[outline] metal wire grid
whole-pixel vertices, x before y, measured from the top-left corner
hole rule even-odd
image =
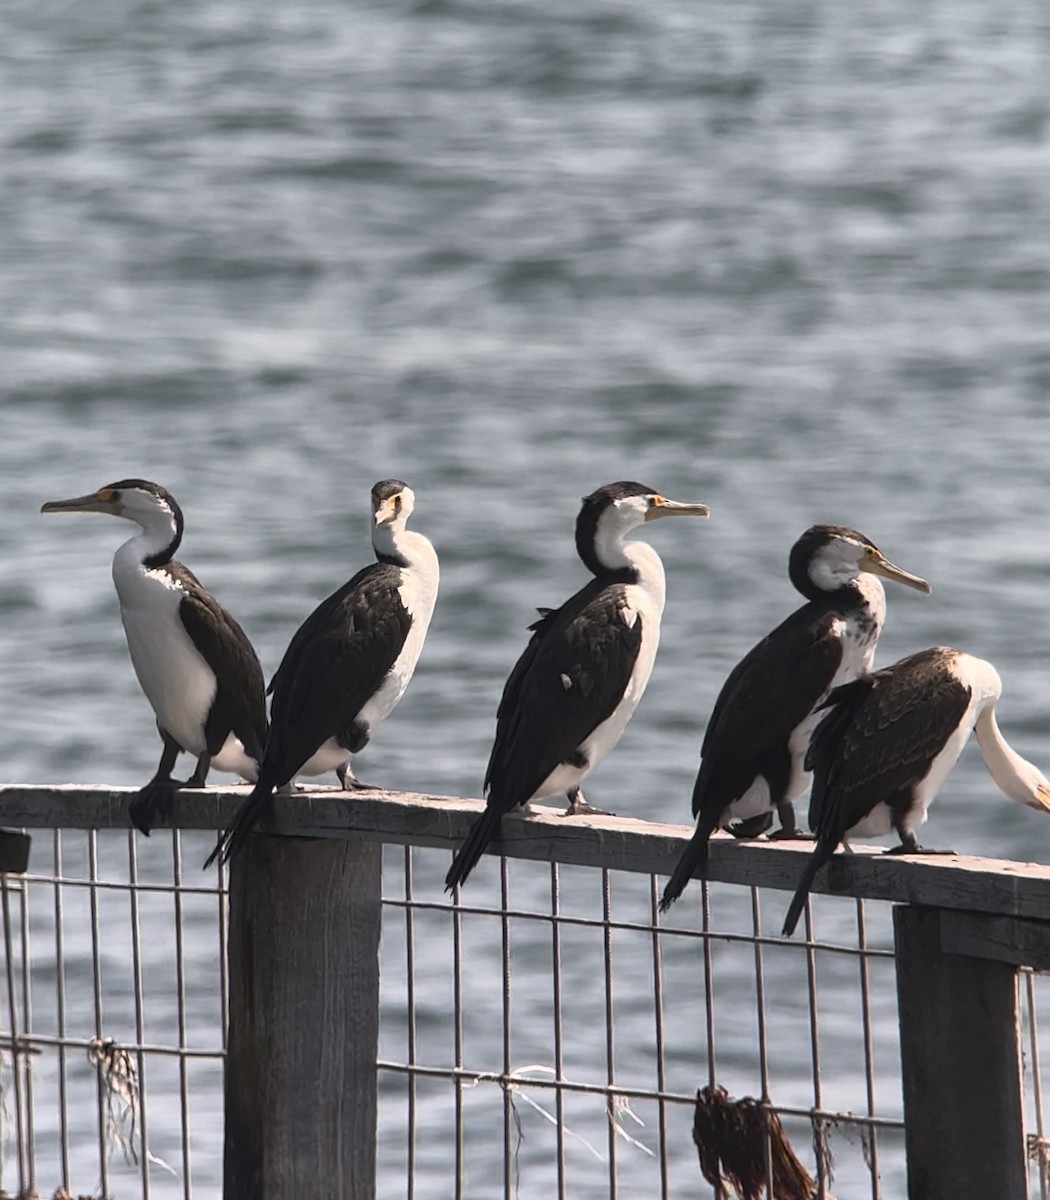
[[[219,1195],[222,1157],[222,1083],[228,991],[226,967],[227,891],[225,877],[197,873],[214,835],[159,833],[146,844],[129,833],[57,832],[34,835],[30,874],[6,878],[1,889],[6,982],[0,992],[0,1082],[3,1092],[0,1194],[52,1194],[61,1187],[72,1193],[162,1200]],[[53,861],[45,867],[49,842]]]
[[[701,1175],[690,1131],[697,1088],[720,1083],[735,1097],[752,1096],[779,1115],[791,1144],[816,1181],[815,1196],[894,1198],[907,1193],[890,905],[816,897],[807,908],[804,929],[789,943],[778,935],[787,896],[752,889],[694,884],[668,917],[659,917],[657,879],[590,869],[492,861],[450,905],[440,888],[448,856],[436,851],[387,848],[383,935],[379,1195],[415,1200],[547,1197],[675,1197],[719,1194]],[[1036,1010],[1040,979],[1023,973],[1030,1139],[1033,1150],[1032,1195],[1047,1198]],[[774,1197],[767,1165],[765,1195]]]
[[[696,1088],[719,1082],[735,1096],[752,1095],[781,1116],[790,1140],[817,1180],[818,1196],[904,1195],[895,991],[887,905],[817,898],[806,912],[805,935],[787,944],[776,934],[786,897],[750,889],[694,885],[668,918],[657,918],[657,880],[599,870],[488,860],[452,905],[440,890],[447,854],[388,847],[385,876],[381,1033],[379,1196],[387,1197],[611,1197],[707,1195],[690,1135]],[[211,840],[207,834],[162,834],[145,844],[125,833],[36,834],[32,872],[0,887],[5,955],[0,1001],[2,1195],[66,1190],[161,1199],[218,1194],[222,1159],[222,1067],[227,1006],[225,879],[193,874]],[[1036,1013],[1045,980],[1022,973],[1033,1195],[1050,1198]],[[53,869],[38,869],[50,840]]]

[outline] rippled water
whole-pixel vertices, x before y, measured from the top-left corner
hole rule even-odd
[[[183,558],[245,625],[271,672],[301,616],[367,558],[368,487],[383,476],[405,477],[418,494],[417,521],[442,554],[442,593],[420,670],[402,705],[360,761],[364,777],[403,788],[477,794],[500,690],[537,605],[556,603],[582,582],[570,536],[579,496],[611,478],[637,478],[677,498],[709,502],[712,520],[652,530],[670,578],[661,656],[643,706],[589,795],[619,812],[684,821],[705,717],[728,667],[796,602],[784,572],[789,543],[813,520],[852,523],[935,587],[931,599],[894,589],[879,661],[944,641],[993,659],[1005,680],[1000,723],[1023,754],[1048,760],[1046,460],[1050,445],[1050,160],[1046,66],[1050,25],[1043,5],[769,3],[477,3],[437,0],[381,5],[109,2],[41,5],[12,0],[0,10],[0,128],[5,166],[0,184],[0,467],[7,497],[0,519],[0,671],[7,693],[0,743],[8,780],[140,782],[155,765],[159,743],[130,671],[107,568],[122,531],[107,521],[40,519],[39,503],[133,474],[166,483],[187,512]],[[933,810],[930,838],[970,850],[1050,862],[1050,825],[998,798],[971,749]]]

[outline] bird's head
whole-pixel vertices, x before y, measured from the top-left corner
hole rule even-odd
[[[387,479],[377,483],[372,487],[371,498],[374,531],[384,526],[404,525],[414,508],[414,494],[411,488],[401,480]]]
[[[707,505],[670,500],[655,490],[636,482],[620,481],[599,488],[583,499],[576,525],[576,546],[581,559],[596,575],[616,558],[614,547],[620,546],[624,537],[637,526],[663,517],[681,515],[708,516],[710,511]]]
[[[42,513],[75,513],[86,512],[103,513],[132,520],[145,529],[152,529],[160,525],[169,527],[181,534],[182,526],[182,513],[172,495],[160,485],[143,479],[126,479],[112,483],[84,496],[46,502],[41,509]]]
[[[889,561],[872,541],[857,531],[837,525],[816,525],[805,531],[792,548],[789,561],[789,574],[794,585],[802,594],[812,598],[815,594],[835,592],[855,582],[865,572],[890,580],[929,594],[932,589],[927,581],[898,567]]]

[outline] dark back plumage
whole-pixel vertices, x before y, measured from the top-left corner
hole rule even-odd
[[[632,578],[627,571],[617,575],[607,572],[586,585],[559,608],[545,613],[530,628],[534,634],[508,677],[497,712],[497,730],[485,776],[485,790],[498,797],[500,810],[508,811],[529,799],[560,762],[566,761],[597,726],[610,717],[623,696],[642,640],[641,617],[629,628],[624,620],[625,588]]]
[[[295,633],[270,684],[272,731],[263,766],[274,787],[284,785],[329,737],[345,737],[348,743],[355,739],[351,729],[359,713],[391,669],[405,643],[411,623],[397,590],[401,582],[400,567],[379,561],[364,568],[320,604]]]
[[[835,689],[822,706],[827,712],[813,733],[805,764],[814,773],[809,818],[817,840],[785,917],[783,935],[792,935],[818,871],[830,858],[847,833],[882,804],[886,804],[904,841],[901,822],[913,802],[915,791],[965,715],[971,700],[971,689],[950,670],[958,652],[943,646],[917,653]]]
[[[805,764],[814,774],[809,821],[818,840],[834,838],[836,843],[880,802],[896,805],[905,802],[957,727],[971,700],[971,689],[954,676],[949,667],[958,652],[943,646],[913,654],[890,666],[835,689],[822,707],[828,712],[814,732]]]
[[[264,676],[257,654],[242,627],[202,586],[192,572],[181,563],[173,559],[157,569],[164,570],[183,591],[178,613],[184,627],[200,653],[216,676],[217,692],[205,726],[205,737],[210,755],[217,754],[231,729],[241,741],[248,754],[261,762],[267,735],[267,725]]]
[[[790,768],[788,741],[792,732],[810,713],[831,682],[842,660],[842,642],[831,631],[839,610],[835,597],[824,594],[791,614],[737,664],[722,687],[707,726],[701,748],[701,764],[693,794],[693,816],[712,808],[719,814],[748,787],[756,775],[766,775],[770,781],[773,804],[787,785]]]

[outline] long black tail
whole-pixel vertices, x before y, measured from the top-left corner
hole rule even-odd
[[[711,813],[701,813],[697,828],[678,861],[664,890],[659,906],[661,912],[667,912],[674,901],[678,899],[691,879],[698,870],[703,875],[707,865],[709,840],[715,826],[718,822],[718,815]]]
[[[204,862],[204,869],[208,868],[217,860],[222,864],[226,864],[241,851],[248,837],[263,815],[272,798],[276,782],[266,774],[261,774],[259,781],[238,811],[230,828],[226,830],[216,847]]]
[[[445,884],[446,890],[450,891],[455,887],[464,883],[492,839],[498,833],[501,814],[492,807],[488,807],[475,823],[467,837],[455,855],[446,877]]]
[[[793,934],[804,907],[817,872],[834,854],[837,843],[818,842],[808,862],[788,910],[782,930],[782,936],[789,937]]]

